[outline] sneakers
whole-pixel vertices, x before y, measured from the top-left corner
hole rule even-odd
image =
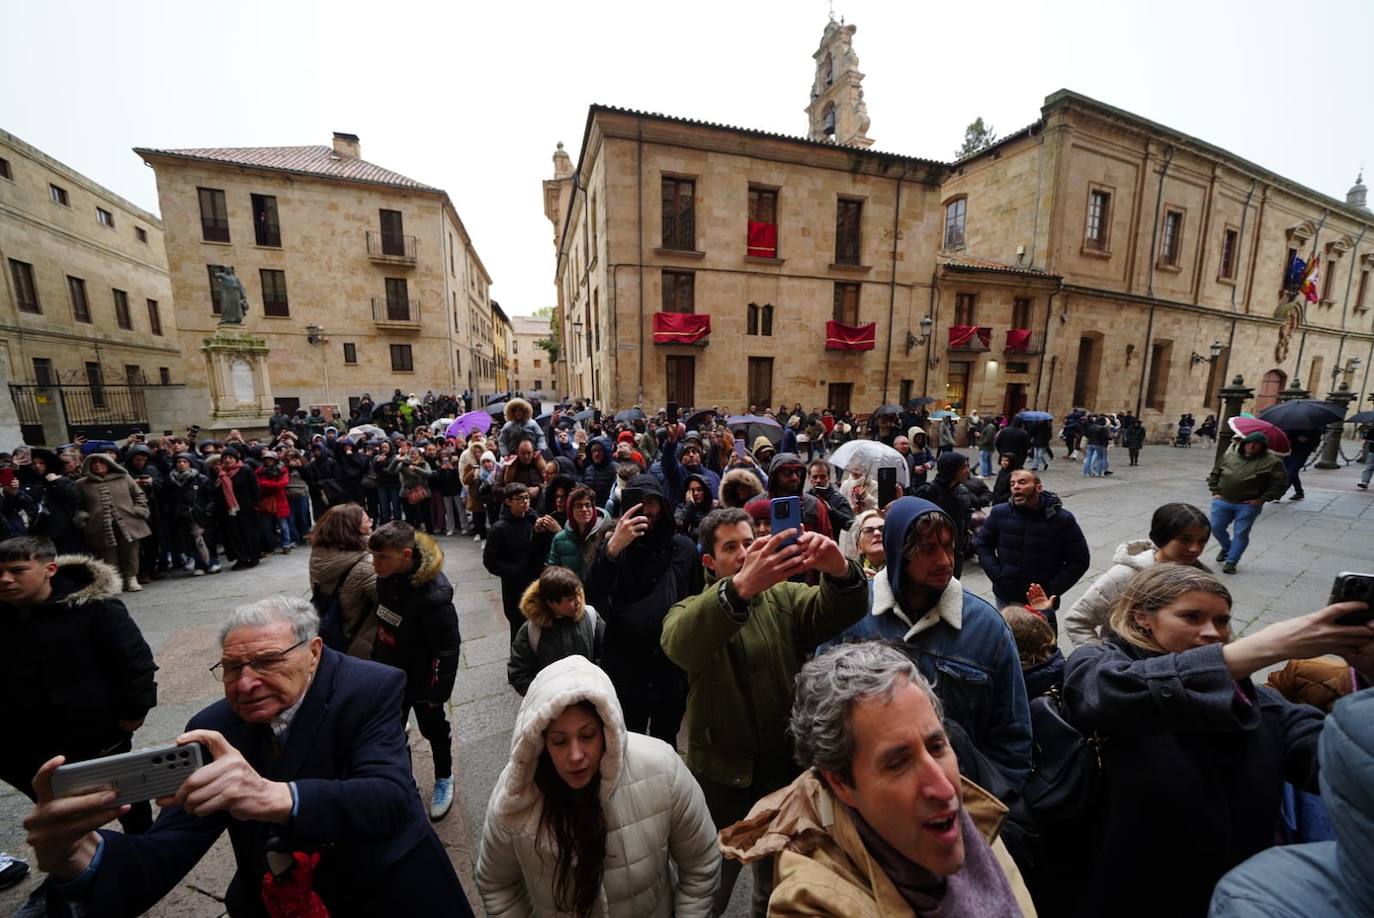
[[[438,821],[444,818],[452,807],[454,796],[453,777],[436,779],[432,794],[430,809],[430,820]]]
[[[1216,562],[1225,562],[1227,558],[1228,554],[1228,550],[1224,549],[1219,551],[1216,557]]]
[[[210,565],[208,569],[208,573],[212,574],[216,574],[220,572],[222,568],[220,564],[217,562]]]
[[[130,578],[124,581],[124,592],[135,592],[142,591],[143,587],[137,578]]]
[[[194,571],[196,568],[195,558],[188,558],[183,565],[183,569],[188,572]]]
[[[448,537],[451,537],[455,535],[455,530],[449,527],[443,534]]]
[[[482,536],[479,534],[473,534],[473,542],[476,543],[482,541]]]
[[[202,569],[197,568],[192,571],[191,575],[194,577],[198,577],[206,575],[206,571]]]
[[[1223,564],[1222,569],[1223,573],[1230,574],[1235,574],[1237,571],[1237,563],[1232,561],[1227,561]]]
[[[24,860],[0,851],[0,889],[7,889],[17,884],[26,878],[29,872],[29,864]]]
[[[1356,486],[1361,489],[1368,490],[1369,486],[1367,482],[1357,482]]]

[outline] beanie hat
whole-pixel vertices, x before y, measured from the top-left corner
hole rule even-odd
[[[490,460],[494,463],[496,462],[496,457],[490,450],[486,450],[481,454],[480,461],[483,462]]]
[[[1266,435],[1260,431],[1254,431],[1242,437],[1242,443],[1249,443],[1256,442],[1265,444],[1267,447],[1268,441]]]
[[[629,443],[633,444],[634,440],[634,435],[632,431],[628,430],[622,430],[617,436],[617,443]]]
[[[771,520],[771,502],[769,498],[765,497],[760,497],[749,501],[743,508],[746,513],[754,520]]]

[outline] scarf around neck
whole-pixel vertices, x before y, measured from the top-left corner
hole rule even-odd
[[[239,504],[233,486],[233,475],[222,464],[218,471],[218,484],[224,498],[226,506],[231,515],[239,511]],[[242,466],[235,466],[236,471]]]

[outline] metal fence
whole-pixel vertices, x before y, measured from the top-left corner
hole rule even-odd
[[[43,406],[55,398],[60,402],[68,437],[73,438],[81,434],[93,439],[120,439],[137,430],[146,432],[149,428],[149,416],[145,398],[146,385],[114,384],[66,384],[56,385],[10,384],[10,393],[20,420],[26,442],[37,443],[43,440],[42,414]]]

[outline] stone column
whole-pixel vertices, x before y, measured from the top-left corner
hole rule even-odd
[[[1279,403],[1311,398],[1311,394],[1299,384],[1298,380],[1295,378],[1290,380],[1289,387],[1279,392],[1276,398]]]
[[[1222,400],[1223,414],[1218,423],[1216,455],[1216,459],[1218,463],[1229,446],[1234,435],[1228,423],[1229,419],[1239,414],[1245,401],[1253,397],[1254,390],[1246,386],[1241,375],[1237,374],[1229,385],[1221,389],[1219,393]]]
[[[1344,421],[1336,421],[1328,425],[1323,440],[1320,457],[1315,468],[1327,470],[1339,468],[1338,460],[1341,437],[1344,425]],[[1335,391],[1329,392],[1326,401],[1339,405],[1343,409],[1347,409],[1355,394],[1351,392],[1347,382],[1342,381]]]

